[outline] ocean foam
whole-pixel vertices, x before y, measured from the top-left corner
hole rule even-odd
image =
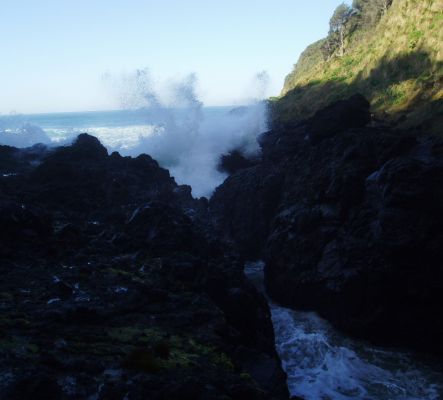
[[[2,129],[2,127],[0,124],[0,144],[17,147],[29,147],[37,143],[50,144],[51,140],[44,130],[37,126],[29,124],[24,124],[17,127],[14,126]]]
[[[256,138],[267,129],[267,110],[266,103],[259,100],[264,93],[264,87],[267,83],[267,77],[265,73],[258,74],[255,81],[256,93],[250,97],[257,99],[249,101],[249,105],[232,110],[219,108],[205,108],[196,96],[196,78],[192,74],[179,83],[169,84],[169,93],[161,95],[155,91],[149,74],[145,69],[126,76],[121,83],[122,106],[126,108],[128,114],[122,115],[123,111],[97,113],[73,113],[49,114],[37,116],[8,116],[0,118],[0,143],[21,147],[27,147],[39,142],[51,145],[67,145],[79,134],[85,132],[95,136],[107,147],[109,152],[118,151],[123,155],[136,156],[142,153],[150,154],[161,166],[168,169],[179,184],[187,184],[191,186],[193,195],[197,197],[211,195],[216,186],[222,183],[226,175],[217,170],[217,166],[221,155],[235,149],[241,149],[248,155],[255,155],[260,151]],[[102,114],[99,119],[96,114]]]
[[[415,360],[412,355],[399,351],[393,351],[379,348],[345,337],[332,328],[330,324],[312,312],[300,312],[288,309],[269,301],[276,340],[276,348],[287,376],[288,387],[291,395],[299,396],[307,400],[327,399],[332,400],[439,400],[443,393],[443,376],[432,367]],[[263,263],[258,263],[248,263],[245,268],[245,273],[263,293]]]

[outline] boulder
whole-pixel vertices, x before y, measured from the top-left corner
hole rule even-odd
[[[243,169],[248,168],[254,165],[254,161],[247,158],[238,150],[233,150],[227,154],[221,155],[218,166],[218,170],[226,173],[230,175]]]
[[[347,99],[338,101],[325,108],[318,111],[307,122],[310,140],[314,142],[318,141],[344,131],[350,128],[361,128],[367,125],[371,121],[370,108],[370,104],[367,99],[360,94],[356,94]]]

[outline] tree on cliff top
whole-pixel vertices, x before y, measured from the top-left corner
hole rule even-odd
[[[329,35],[324,48],[327,54],[325,55],[330,56],[338,48],[338,55],[343,57],[345,48],[345,38],[348,33],[349,29],[349,22],[353,14],[353,8],[342,2],[335,10],[333,15],[330,20],[330,26]]]
[[[356,11],[360,19],[360,23],[363,28],[370,28],[377,24],[382,15],[384,15],[392,4],[393,0],[354,0],[352,6]]]

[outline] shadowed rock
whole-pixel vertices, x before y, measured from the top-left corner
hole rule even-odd
[[[225,172],[230,175],[243,169],[248,168],[254,165],[254,161],[247,159],[239,150],[234,150],[227,154],[221,156],[218,168],[221,172]]]
[[[7,399],[121,398],[142,399],[218,399],[288,399],[285,377],[276,354],[269,309],[263,297],[246,281],[240,264],[229,247],[216,236],[209,221],[206,200],[193,200],[189,186],[178,186],[168,172],[149,156],[121,157],[117,152],[110,155],[96,138],[82,133],[71,146],[41,151],[0,147],[0,167],[9,174],[0,176],[0,301],[2,306],[0,313],[0,397]]]
[[[441,139],[423,139],[412,133],[390,130],[385,127],[365,127],[369,120],[368,102],[358,95],[321,110],[310,120],[295,125],[277,128],[261,137],[263,158],[260,164],[232,175],[216,191],[209,204],[224,234],[238,245],[240,253],[251,259],[266,258],[265,279],[270,295],[281,303],[300,309],[316,310],[346,332],[385,344],[406,346],[443,353],[443,319],[438,307],[443,301],[443,274],[440,266],[443,253],[443,161]]]

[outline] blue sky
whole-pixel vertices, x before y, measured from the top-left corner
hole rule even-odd
[[[138,69],[148,68],[153,76],[160,81],[179,79],[192,72],[198,76],[198,95],[206,105],[224,105],[237,103],[249,95],[252,78],[257,73],[264,70],[270,75],[270,83],[266,95],[277,95],[282,87],[284,76],[290,71],[304,47],[327,34],[329,17],[341,0],[218,0],[5,0],[0,1],[0,48],[2,55],[0,63],[0,114],[14,111],[18,113],[115,109],[119,107],[118,98],[103,81],[103,74],[110,74],[114,79]]]

